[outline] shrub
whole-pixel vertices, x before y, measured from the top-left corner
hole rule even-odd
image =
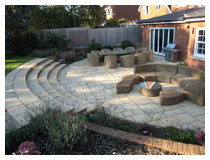
[[[126,47],[134,47],[134,46],[133,42],[129,41],[130,40],[126,40],[121,42],[121,46],[124,50]]]
[[[186,130],[181,129],[171,126],[164,128],[165,133],[163,134],[169,137],[168,139],[173,141],[184,142],[182,143],[198,144],[198,143],[195,137],[196,131],[189,129],[184,129]]]
[[[133,132],[133,130],[130,126],[126,125],[119,125],[117,128],[117,129],[128,132]]]
[[[97,43],[95,43],[95,40],[92,40],[88,47],[88,52],[91,52],[93,50],[99,50],[100,52],[101,48],[101,44]]]
[[[107,27],[119,27],[119,22],[116,20],[112,18],[108,20],[107,20],[104,26]]]
[[[118,23],[126,23],[127,20],[128,22],[128,19],[126,18],[120,18],[122,19],[118,19]]]
[[[30,123],[30,132],[36,134],[36,136],[43,135],[52,143],[57,150],[62,151],[72,151],[76,145],[77,146],[78,146],[86,144],[86,131],[82,128],[80,119],[77,117],[71,117],[69,116],[65,113],[58,109],[50,108],[45,108],[41,113],[37,113],[29,115]]]
[[[33,143],[35,142],[31,142],[28,141],[21,143],[18,149],[19,150],[12,154],[15,155],[39,155],[42,153],[37,150],[35,150],[36,148],[35,144]]]
[[[67,37],[63,35],[59,35],[54,33],[48,32],[44,34],[42,34],[44,33],[40,34],[39,42],[40,40],[40,48],[42,49],[57,48],[59,50],[63,50],[63,51],[67,48],[70,41],[71,40]]]
[[[187,66],[188,66],[188,63],[186,62],[179,62],[178,65]]]
[[[113,50],[113,47],[110,45],[106,46],[104,46],[103,45],[102,50],[103,48]]]
[[[55,48],[51,48],[53,49],[49,49],[37,50],[32,51],[32,52],[29,56],[31,57],[44,58],[55,55],[60,52]]]

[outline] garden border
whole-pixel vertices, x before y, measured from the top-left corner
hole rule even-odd
[[[187,144],[180,142],[173,141],[169,140],[151,137],[123,131],[114,129],[112,128],[106,127],[92,123],[84,121],[82,123],[84,127],[91,131],[92,131],[109,136],[133,143],[142,144],[146,145],[150,147],[154,147],[162,149],[167,151],[172,152],[183,155],[205,155],[205,147],[191,144]]]

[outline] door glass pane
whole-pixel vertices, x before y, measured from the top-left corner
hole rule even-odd
[[[158,41],[158,29],[155,29],[155,44],[154,51],[156,51],[157,53]]]
[[[160,32],[159,37],[159,52],[162,53],[162,48],[163,34],[163,29],[160,29],[159,32]]]
[[[151,29],[150,38],[151,40],[150,45],[150,49],[153,50],[153,45],[154,41],[153,43],[153,37],[154,29]]]
[[[164,29],[164,47],[166,47],[168,43],[168,29]]]
[[[169,35],[170,33],[169,38],[169,43],[173,43],[174,35],[174,30],[172,29],[170,29],[170,31]]]

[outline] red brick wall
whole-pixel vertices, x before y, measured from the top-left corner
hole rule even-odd
[[[179,60],[184,61],[186,61],[190,67],[195,67],[200,69],[205,70],[205,61],[204,61],[193,59],[191,57],[194,53],[194,48],[196,32],[196,27],[203,27],[205,26],[205,22],[195,22],[193,23],[175,24],[167,24],[149,25],[145,25],[143,29],[142,30],[142,46],[149,48],[149,32],[151,27],[174,27],[175,29],[175,40],[176,48],[181,50],[179,57]],[[194,34],[192,34],[190,33],[190,29],[191,27],[195,28]],[[185,26],[188,25],[188,27]]]
[[[117,20],[123,18],[127,18],[129,20],[134,20],[139,19],[139,13],[138,11],[139,5],[107,5],[102,7],[105,7],[103,8],[107,7],[111,7],[113,11],[114,14],[115,12],[115,15],[113,15],[113,19]]]

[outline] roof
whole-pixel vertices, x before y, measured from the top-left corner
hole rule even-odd
[[[168,23],[166,22],[179,21],[183,21],[191,19],[200,18],[205,18],[205,7],[197,7],[189,9],[188,9],[177,12],[176,12],[153,18],[141,20],[139,20],[138,24],[147,23],[164,22]]]

